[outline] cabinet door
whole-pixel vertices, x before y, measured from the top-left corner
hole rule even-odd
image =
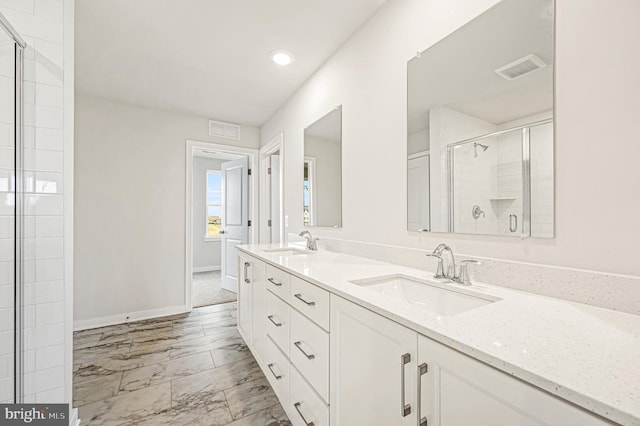
[[[252,330],[252,291],[251,286],[252,264],[253,259],[245,255],[241,254],[239,256],[238,269],[239,267],[238,275],[239,279],[238,288],[238,317],[237,321],[238,325],[238,329],[247,344],[251,346]]]
[[[332,426],[350,426],[357,425],[380,426],[408,425],[415,426],[416,422],[415,411],[417,333],[407,328],[337,296],[331,295],[330,374],[330,409]]]
[[[418,337],[419,358],[418,367],[423,366],[421,372],[420,403],[416,410],[421,412],[422,425],[460,426],[477,425],[507,426],[568,425],[593,426],[611,425],[611,424],[539,389],[423,336]]]
[[[251,281],[250,285],[252,290],[252,339],[252,344],[255,354],[261,363],[265,359],[266,343],[266,288],[265,284],[266,280],[266,264],[260,261],[253,260],[251,263]]]

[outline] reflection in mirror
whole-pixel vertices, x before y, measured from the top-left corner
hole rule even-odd
[[[341,106],[335,109],[309,126],[304,131],[304,168],[303,195],[304,225],[319,227],[341,227],[341,212],[342,190],[341,177],[342,111]]]
[[[554,236],[553,77],[553,0],[503,0],[496,5],[408,62],[408,186],[408,230],[422,231],[543,237],[550,238]]]

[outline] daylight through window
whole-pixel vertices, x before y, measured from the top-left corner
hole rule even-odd
[[[222,176],[220,171],[207,170],[207,189],[206,194],[207,226],[206,237],[220,237],[220,232],[222,225],[221,217],[222,205]]]

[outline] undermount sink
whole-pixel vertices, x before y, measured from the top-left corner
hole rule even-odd
[[[301,255],[310,254],[314,252],[290,247],[283,247],[281,248],[265,249],[264,252],[271,253],[276,253],[283,256],[296,255]]]
[[[501,300],[484,295],[476,295],[466,290],[449,289],[440,284],[424,281],[417,278],[400,275],[385,276],[351,281],[353,283],[384,295],[393,300],[419,306],[431,312],[444,316],[451,316],[477,308]]]

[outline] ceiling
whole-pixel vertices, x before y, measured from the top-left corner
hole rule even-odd
[[[385,0],[142,0],[80,0],[76,3],[75,62],[76,90],[114,100],[173,111],[182,112],[240,124],[260,126],[265,123],[275,112],[338,48],[384,4]],[[295,62],[282,68],[271,61],[270,54],[280,48],[294,53]]]
[[[419,56],[409,61],[408,70],[409,89],[408,106],[408,133],[428,127],[428,110],[436,106],[443,106],[495,124],[499,124],[553,109],[553,2],[549,0],[533,0],[525,2],[517,0],[503,0],[489,10],[428,49]],[[532,53],[543,59],[547,66],[521,78],[509,81],[499,76],[494,70]]]

